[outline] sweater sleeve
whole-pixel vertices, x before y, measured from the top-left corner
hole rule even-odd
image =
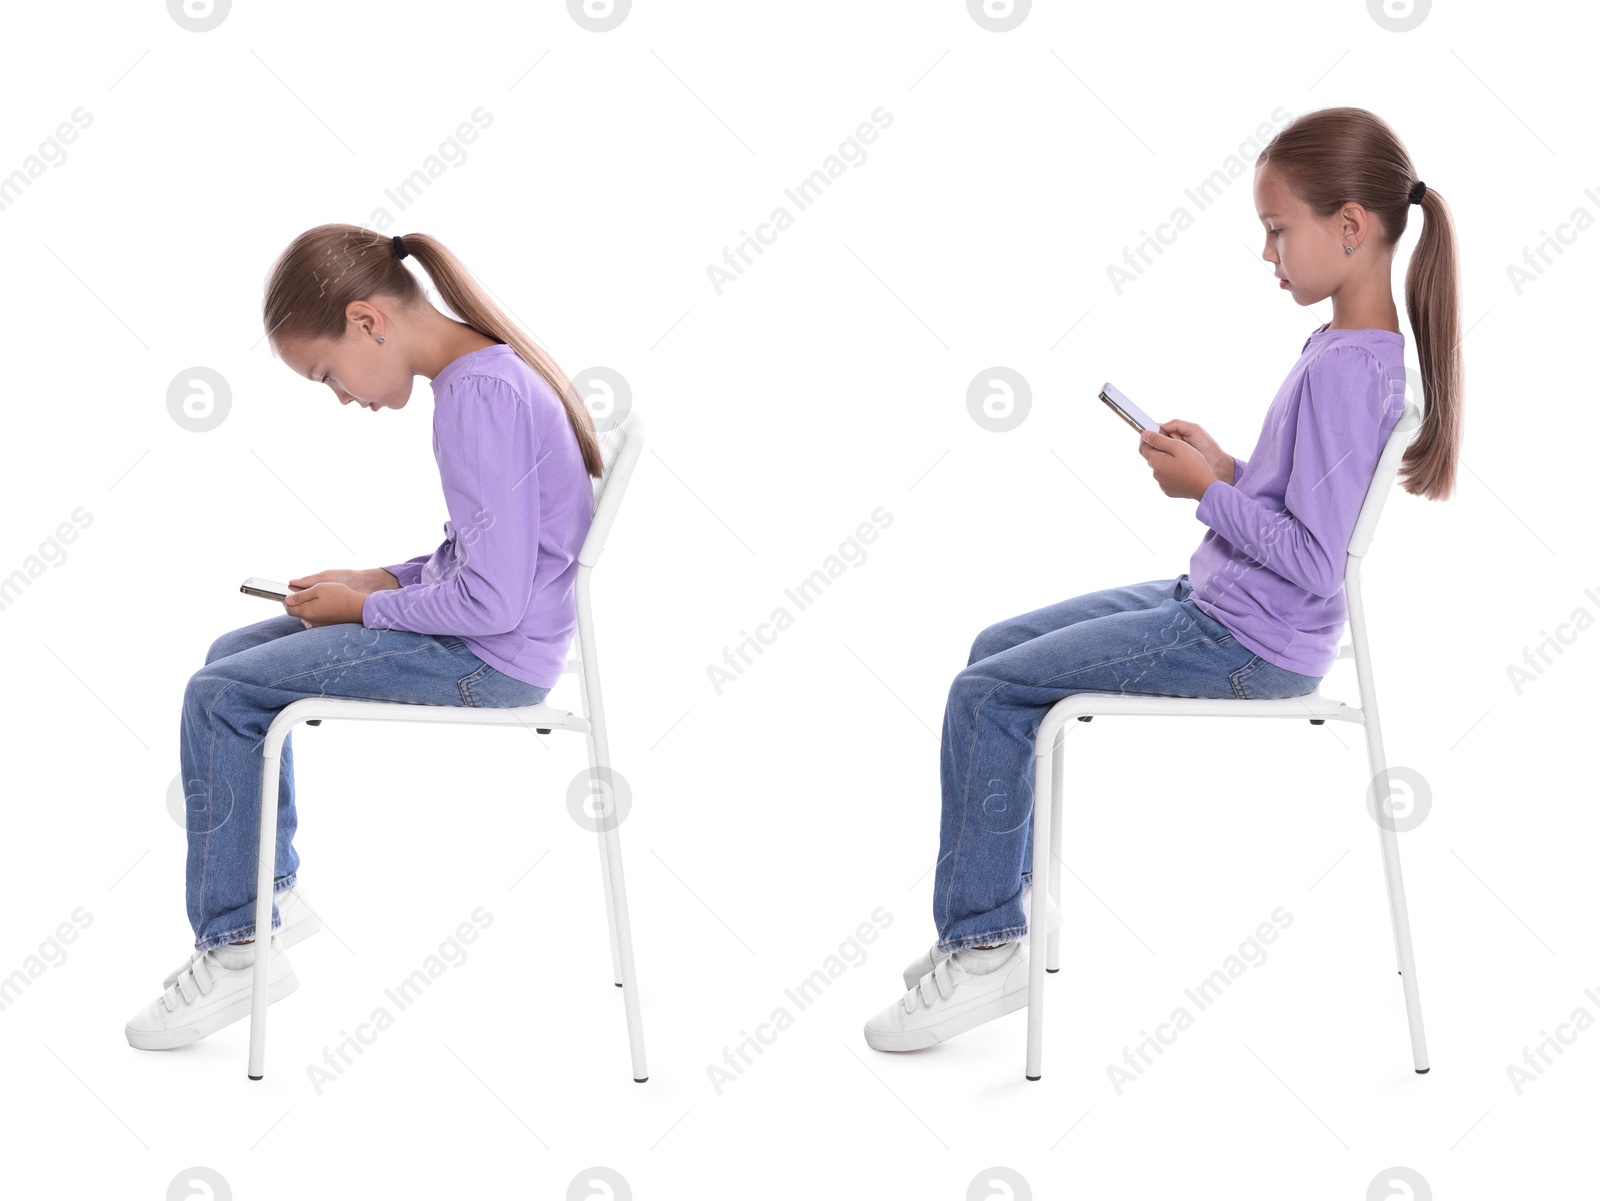
[[[1283,509],[1277,511],[1237,488],[1216,480],[1206,488],[1195,513],[1198,519],[1216,531],[1250,560],[1319,597],[1332,597],[1341,590],[1350,539],[1383,446],[1386,433],[1381,424],[1383,370],[1374,358],[1359,346],[1337,346],[1318,356],[1309,366],[1295,424]]]
[[[432,557],[431,553],[414,557],[404,563],[387,565],[383,565],[382,569],[394,575],[402,588],[419,582],[423,564]]]
[[[436,404],[435,417],[440,473],[451,525],[447,542],[452,542],[456,571],[435,582],[418,582],[369,594],[363,604],[362,625],[373,628],[405,630],[420,633],[484,636],[513,630],[526,612],[532,594],[540,525],[537,436],[530,410],[505,381],[485,376],[466,376],[452,386],[449,397]]]

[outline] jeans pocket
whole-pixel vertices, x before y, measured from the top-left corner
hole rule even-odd
[[[1205,612],[1193,601],[1191,596],[1182,602],[1193,618],[1197,626],[1218,646],[1225,647],[1233,645],[1236,640],[1226,626]]]
[[[1252,655],[1251,660],[1228,676],[1237,698],[1247,700],[1262,700],[1285,699],[1306,695],[1315,690],[1322,678],[1299,674],[1277,666],[1258,655]]]
[[[525,707],[539,703],[548,695],[549,688],[529,684],[505,674],[484,662],[478,669],[460,678],[458,685],[463,704],[468,707],[503,708]]]

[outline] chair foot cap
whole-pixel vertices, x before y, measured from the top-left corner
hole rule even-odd
[[[540,734],[548,734],[553,731],[549,728],[540,728],[536,727],[536,732]]]
[[[1037,1081],[1041,1079],[1041,1076],[1031,1075],[1027,1075],[1026,1079],[1030,1081]]]
[[[615,982],[615,987],[620,988],[624,987],[622,982]]]
[[[249,1075],[248,1079],[255,1080],[259,1080],[263,1079],[263,1076],[259,1075]]]
[[[1426,1074],[1431,1070],[1428,1068],[1424,1068],[1420,1069],[1415,1069],[1416,1074]]]
[[[1048,968],[1047,966],[1046,971],[1049,974],[1054,974],[1058,973],[1060,969],[1056,968]]]
[[[649,1077],[645,1077],[641,1078],[634,1078],[634,1083],[643,1083],[647,1081]]]

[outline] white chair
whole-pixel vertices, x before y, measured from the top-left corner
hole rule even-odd
[[[1159,716],[1206,716],[1307,719],[1315,726],[1330,720],[1364,725],[1372,780],[1367,795],[1374,796],[1394,934],[1416,1072],[1429,1071],[1414,959],[1392,812],[1389,808],[1389,779],[1380,730],[1358,573],[1406,447],[1421,421],[1416,404],[1408,401],[1382,452],[1351,537],[1344,576],[1351,642],[1341,647],[1338,658],[1355,658],[1361,705],[1357,708],[1321,695],[1320,687],[1305,696],[1279,700],[1250,700],[1166,697],[1085,691],[1064,698],[1049,709],[1036,734],[1034,798],[1050,797],[1050,805],[1034,804],[1033,881],[1047,880],[1050,897],[1060,904],[1061,827],[1065,723],[1073,718],[1086,722],[1096,715]],[[1044,934],[1044,923],[1031,923],[1026,1078],[1037,1081],[1041,1074],[1044,975],[1059,970],[1059,932]]]
[[[326,718],[496,725],[548,733],[557,730],[586,733],[592,786],[605,798],[611,795],[610,756],[603,713],[589,582],[643,447],[643,423],[636,412],[630,412],[616,428],[599,433],[604,474],[593,480],[594,516],[580,553],[575,585],[578,624],[577,645],[563,672],[576,672],[582,700],[582,716],[549,706],[546,702],[518,708],[482,708],[426,705],[331,697],[307,697],[286,705],[270,724],[261,749],[264,758],[255,929],[259,932],[270,929],[281,744],[296,723],[317,724]],[[637,986],[615,808],[608,805],[597,817],[600,855],[615,984],[622,988],[634,1081],[645,1082],[647,1075]],[[268,939],[256,937],[248,1067],[249,1079],[263,1079],[268,986]],[[562,812],[563,804],[547,806],[553,812]]]

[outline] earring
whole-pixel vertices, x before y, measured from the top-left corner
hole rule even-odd
[[[383,343],[385,340],[385,336],[379,335],[377,339],[378,343]]]
[[[1347,244],[1344,248],[1346,254],[1353,253],[1354,248],[1348,245]]]

